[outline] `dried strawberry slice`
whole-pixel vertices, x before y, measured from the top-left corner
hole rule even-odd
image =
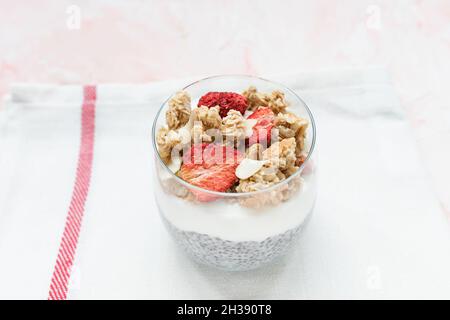
[[[256,143],[265,143],[270,144],[271,136],[271,132],[274,125],[275,115],[271,109],[267,107],[260,107],[247,118],[249,119],[256,119],[257,121],[253,128],[253,133],[250,137],[248,141],[249,146]]]
[[[247,99],[243,96],[237,93],[229,92],[209,92],[201,97],[198,103],[198,106],[206,106],[210,108],[215,106],[219,106],[220,110],[220,115],[222,118],[226,116],[230,110],[234,109],[244,114],[248,106]]]
[[[235,171],[242,157],[239,151],[229,146],[225,146],[214,144],[204,144],[193,145],[185,154],[183,158],[183,164],[177,175],[184,180],[195,186],[205,189],[218,192],[225,192],[237,182]],[[198,200],[204,202],[216,200],[218,196],[213,196],[205,192],[191,190]]]

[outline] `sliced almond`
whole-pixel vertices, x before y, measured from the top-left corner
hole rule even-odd
[[[236,169],[235,173],[238,178],[241,179],[247,179],[252,176],[262,168],[265,163],[267,163],[267,160],[255,160],[247,158],[246,158],[241,161],[241,162]]]
[[[246,110],[243,116],[245,117],[243,118],[248,118],[253,112],[254,111]]]
[[[178,131],[178,132],[181,142],[182,145],[190,143],[191,139],[191,136],[190,129],[187,125],[183,127],[181,127]]]
[[[173,156],[171,159],[171,161],[167,166],[169,169],[170,170],[174,173],[178,172],[180,170],[182,161],[180,156]]]
[[[253,132],[253,127],[256,125],[257,121],[256,119],[245,119],[244,123],[245,127],[245,133],[247,138],[252,136]]]
[[[177,130],[172,130],[174,129],[167,131],[167,137],[168,141],[179,141],[180,139],[179,135]]]

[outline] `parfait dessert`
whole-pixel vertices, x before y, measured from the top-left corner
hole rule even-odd
[[[153,134],[156,157],[156,174],[157,178],[156,199],[165,225],[180,245],[192,256],[202,263],[229,270],[244,270],[259,267],[285,252],[296,237],[313,208],[316,195],[315,162],[312,156],[315,138],[314,120],[306,104],[292,91],[280,85],[259,78],[223,76],[210,78],[197,82],[176,93],[165,103],[155,119]]]

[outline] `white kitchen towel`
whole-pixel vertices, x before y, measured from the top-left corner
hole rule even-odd
[[[269,266],[253,271],[234,273],[220,271],[196,264],[179,250],[163,227],[153,197],[153,152],[151,142],[151,124],[158,108],[171,93],[189,83],[185,80],[138,85],[98,85],[95,106],[95,137],[91,178],[68,293],[70,299],[111,298],[213,299],[220,298],[262,299],[319,298],[450,298],[450,229],[430,187],[406,119],[387,75],[382,68],[305,73],[273,78],[292,88],[307,102],[316,118],[318,135],[316,152],[319,156],[319,195],[315,212],[298,243],[287,256]],[[83,86],[15,85],[0,117],[0,298],[48,298],[49,291],[76,179],[81,134]]]

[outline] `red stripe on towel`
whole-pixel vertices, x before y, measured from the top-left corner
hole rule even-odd
[[[75,183],[62,237],[51,281],[48,298],[50,300],[65,300],[67,296],[71,270],[75,256],[86,201],[88,193],[92,168],[94,140],[95,122],[95,110],[96,90],[96,86],[84,86],[84,100],[82,105],[81,126],[81,141]]]

